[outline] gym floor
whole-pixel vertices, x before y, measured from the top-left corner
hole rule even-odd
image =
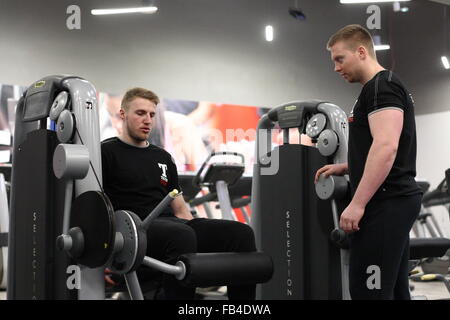
[[[410,285],[414,286],[414,290],[410,294],[417,299],[423,299],[425,296],[427,300],[450,299],[450,294],[447,290],[443,282],[437,281],[424,282],[420,282],[410,281]],[[450,280],[449,276],[446,278]]]
[[[410,281],[410,284],[415,287],[411,294],[417,299],[424,300],[422,299],[431,300],[446,299],[450,299],[450,294],[445,287],[444,283],[437,281],[424,282],[420,282]],[[6,300],[6,291],[0,291],[0,300]],[[447,275],[447,279],[450,279],[450,275]]]

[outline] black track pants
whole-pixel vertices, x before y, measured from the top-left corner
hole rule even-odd
[[[368,300],[376,299],[397,300],[410,300],[408,276],[409,244],[409,233],[420,211],[422,195],[417,195],[372,201],[367,205],[364,215],[359,224],[360,230],[351,235],[352,243],[350,251],[350,268],[349,272],[350,282],[350,293],[353,300],[361,299]]]

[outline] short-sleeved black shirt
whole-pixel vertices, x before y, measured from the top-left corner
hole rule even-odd
[[[350,181],[352,192],[354,194],[362,177],[368,154],[373,140],[369,126],[368,117],[374,113],[388,109],[397,109],[402,111],[404,121],[396,157],[392,168],[384,182],[371,199],[384,199],[399,196],[412,195],[422,193],[415,180],[416,172],[416,133],[414,111],[414,102],[412,97],[398,78],[392,71],[384,70],[378,73],[364,85],[349,117],[349,134],[348,161]]]
[[[150,144],[146,147],[139,147],[133,146],[122,141],[119,138],[115,137],[103,141],[101,145],[103,186],[105,192],[111,201],[115,210],[129,210],[133,212],[143,219],[149,214],[168,193],[174,189],[180,190],[178,179],[177,168],[170,154],[163,149]],[[169,205],[161,216],[173,216],[173,211]]]

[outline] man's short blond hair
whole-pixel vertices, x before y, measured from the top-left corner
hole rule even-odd
[[[364,46],[367,50],[370,56],[376,59],[376,56],[372,37],[367,29],[357,24],[352,24],[344,27],[339,30],[333,35],[329,38],[327,45],[327,50],[331,50],[331,47],[337,43],[342,41],[346,43],[350,50],[356,50],[360,45]]]
[[[146,99],[152,102],[156,105],[158,105],[160,101],[158,96],[153,92],[147,89],[138,87],[134,87],[136,88],[129,89],[124,95],[122,99],[121,106],[122,109],[126,111],[128,110],[130,102],[139,97],[145,99]]]

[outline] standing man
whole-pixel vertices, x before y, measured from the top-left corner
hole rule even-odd
[[[353,199],[340,216],[340,228],[351,234],[350,265],[350,292],[352,299],[410,299],[408,276],[409,244],[409,232],[420,211],[422,193],[414,178],[416,174],[416,134],[414,112],[414,104],[411,96],[399,79],[393,72],[384,68],[378,63],[370,33],[360,25],[349,25],[336,32],[329,40],[327,46],[336,70],[348,83],[359,83],[363,85],[361,92],[349,116],[349,130],[348,163],[324,166],[316,172],[316,182],[321,174],[326,176],[349,174]]]
[[[103,141],[101,146],[103,179],[104,190],[110,199],[115,210],[131,210],[143,220],[173,188],[180,190],[176,165],[168,152],[148,142],[148,137],[154,125],[159,99],[153,92],[142,88],[133,88],[126,92],[121,102],[120,117],[123,122],[121,135]],[[236,221],[196,218],[194,219],[187,207],[183,197],[176,197],[161,215],[151,223],[147,231],[147,255],[170,264],[175,263],[180,255],[187,253],[204,252],[249,252],[256,251],[255,241],[253,231],[248,225]],[[194,299],[195,288],[182,287],[173,275],[164,275],[163,284],[163,298],[171,300],[183,300]],[[228,298],[234,300],[254,300],[256,285],[228,286]]]

